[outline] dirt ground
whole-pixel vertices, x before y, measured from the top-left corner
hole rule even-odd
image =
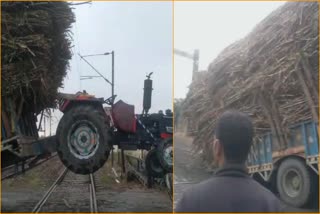
[[[194,154],[192,146],[192,137],[187,137],[181,133],[177,133],[174,137],[174,203],[173,207],[175,208],[176,204],[179,200],[182,195],[182,193],[195,184],[205,180],[212,176],[212,170],[209,170],[203,162],[200,154]],[[319,211],[316,205],[310,205],[312,206],[305,209],[300,209],[292,208],[292,212],[313,212],[315,213]]]
[[[179,133],[174,135],[174,207],[180,198],[182,193],[194,184],[198,183],[209,178],[212,173],[208,170],[207,170],[205,165],[201,159],[199,154],[194,154],[192,150],[192,138],[184,136],[184,135]]]
[[[119,178],[117,183],[116,177],[112,171],[110,161],[108,161],[95,175],[98,208],[99,212],[172,212],[172,203],[167,193],[159,188],[148,189],[136,181],[128,182],[124,179]],[[23,175],[2,181],[2,201],[1,212],[31,212],[33,208],[57,178],[64,168],[58,157],[56,157],[28,171]],[[58,194],[52,194],[52,197],[56,197],[54,204],[43,210],[46,212],[87,212],[89,204],[87,197],[83,197],[90,193],[75,187],[71,188],[72,184],[66,181],[64,185],[62,181],[61,187],[56,189]]]

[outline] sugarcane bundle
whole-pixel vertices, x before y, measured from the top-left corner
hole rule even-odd
[[[62,86],[63,79],[66,75],[68,67],[68,63],[71,58],[71,53],[70,49],[71,43],[70,30],[75,18],[71,8],[67,2],[2,2],[2,33],[1,37],[2,59],[2,99],[10,98],[14,99],[23,97],[28,103],[27,104],[35,107],[34,111],[38,112],[45,108],[55,106],[55,98],[58,88]]]
[[[197,148],[207,152],[206,157],[210,162],[212,157],[210,147],[216,121],[221,113],[228,109],[235,109],[246,113],[252,117],[255,128],[256,140],[265,133],[271,131],[277,138],[279,149],[285,148],[288,137],[288,126],[302,121],[311,120],[318,121],[318,32],[318,2],[289,2],[273,12],[254,28],[247,36],[224,49],[209,66],[207,71],[202,74],[202,78],[194,79],[190,87],[184,106],[184,115],[197,122],[197,132],[194,143]]]

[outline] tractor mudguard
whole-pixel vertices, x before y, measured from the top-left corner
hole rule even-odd
[[[91,103],[101,104],[102,106],[103,100],[104,102],[103,98],[96,98],[95,96],[87,94],[84,90],[84,92],[79,92],[75,94],[73,94],[59,93],[58,98],[59,96],[59,110],[64,113],[69,110],[71,105],[74,103],[82,102]]]
[[[114,104],[112,110],[112,115],[115,127],[120,130],[129,133],[135,133],[136,131],[136,120],[134,110],[134,106],[126,103],[121,100],[120,100]]]

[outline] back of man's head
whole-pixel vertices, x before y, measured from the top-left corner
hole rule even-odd
[[[228,163],[243,163],[246,161],[250,148],[252,144],[253,132],[253,126],[250,118],[246,114],[236,111],[228,111],[223,113],[219,119],[216,125],[215,135],[222,145],[224,150],[225,161]]]

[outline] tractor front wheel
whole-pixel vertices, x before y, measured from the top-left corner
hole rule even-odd
[[[60,121],[57,130],[57,151],[60,158],[65,166],[72,171],[78,174],[89,174],[94,172],[101,168],[107,160],[110,152],[111,138],[108,132],[110,128],[103,111],[99,106],[78,104],[80,105],[76,105],[67,112],[64,115]]]
[[[148,175],[154,177],[154,178],[158,178],[163,177],[163,176],[165,172],[159,161],[158,157],[157,156],[157,151],[154,147],[154,149],[152,149],[148,152],[146,157],[145,160],[145,164],[147,172]]]
[[[172,138],[168,138],[166,139],[161,141],[158,146],[157,148],[159,161],[161,165],[167,173],[172,173],[173,171],[173,147]]]

